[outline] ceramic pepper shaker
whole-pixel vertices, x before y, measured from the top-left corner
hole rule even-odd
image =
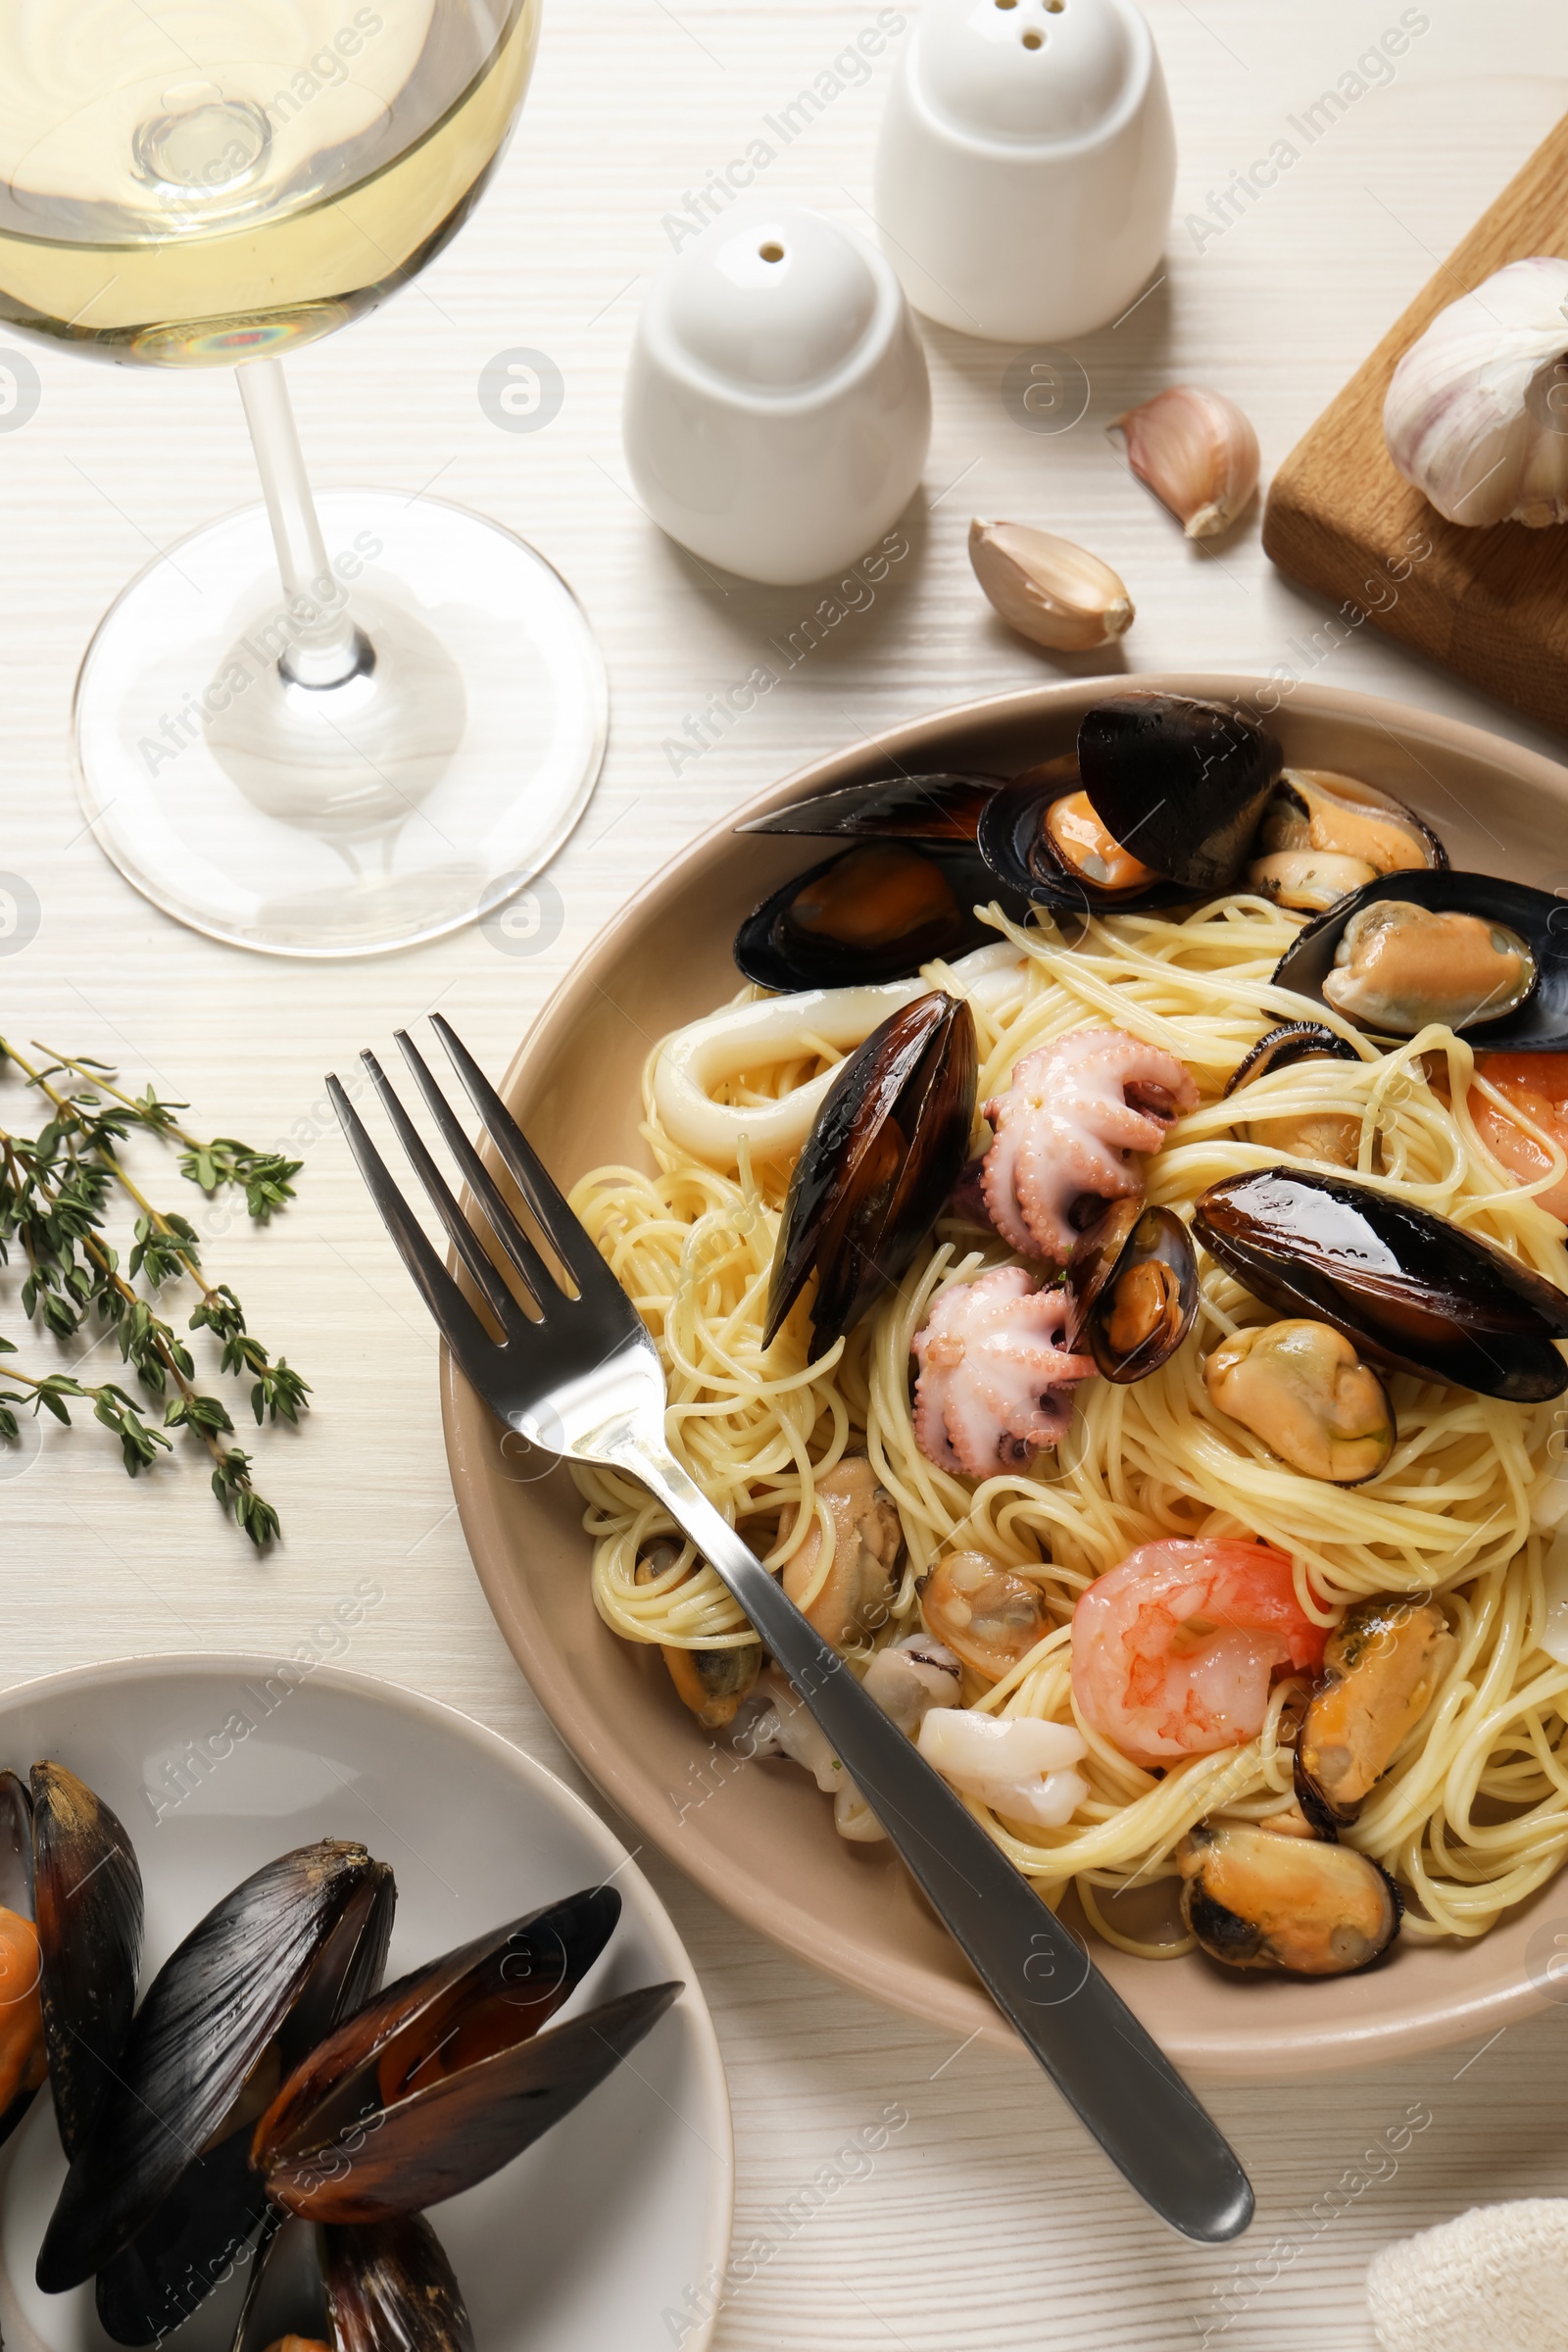
[[[704,561],[769,584],[808,583],[853,562],[898,519],[918,483],[930,437],[930,386],[920,341],[897,276],[881,254],[850,230],[794,203],[746,199],[667,264],[650,290],[640,320],[625,386],[622,435],[637,495],[661,526]]]
[[[951,328],[985,337],[1024,343],[1071,339],[1114,320],[1135,300],[1160,261],[1175,184],[1176,145],[1168,96],[1151,30],[1133,0],[926,0],[885,104],[876,168],[876,212],[886,249],[915,308]]]

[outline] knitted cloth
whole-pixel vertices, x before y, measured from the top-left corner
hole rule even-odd
[[[1374,2328],[1383,2352],[1564,2352],[1568,2344],[1568,2200],[1535,2199],[1479,2207],[1451,2222],[1383,2248],[1368,2267],[1368,2305]]]

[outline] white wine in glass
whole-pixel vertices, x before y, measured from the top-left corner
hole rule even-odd
[[[500,157],[525,93],[538,36],[534,0],[0,0],[0,325],[114,361],[168,368],[236,365],[267,501],[192,534],[131,583],[97,631],[78,681],[75,712],[79,786],[98,840],[128,878],[168,911],[209,933],[285,955],[359,955],[431,938],[506,902],[552,854],[579,816],[604,755],[604,664],[571,591],[534,551],[496,523],[420,494],[347,490],[313,502],[277,360],[354,318],[416,275],[465,221]]]

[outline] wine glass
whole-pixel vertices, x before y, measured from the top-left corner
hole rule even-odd
[[[164,909],[202,931],[264,951],[314,957],[361,955],[433,938],[503,903],[554,853],[580,815],[604,756],[607,702],[602,657],[570,589],[535,551],[498,524],[432,497],[357,489],[312,498],[278,358],[365,313],[421,270],[465,222],[503,151],[525,92],[538,39],[536,0],[0,0],[0,323],[109,360],[174,368],[235,364],[266,500],[179,540],[125,589],[95,633],[77,682],[74,713],[79,790],[97,840],[129,881]],[[540,385],[521,363],[502,401],[524,414]]]

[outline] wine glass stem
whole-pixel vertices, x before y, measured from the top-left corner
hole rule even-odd
[[[274,360],[255,360],[238,368],[239,387],[261,477],[278,560],[287,615],[295,638],[279,664],[289,682],[318,690],[338,686],[373,667],[373,651],[348,612],[346,596],[329,560],[310,485],[281,364]]]

